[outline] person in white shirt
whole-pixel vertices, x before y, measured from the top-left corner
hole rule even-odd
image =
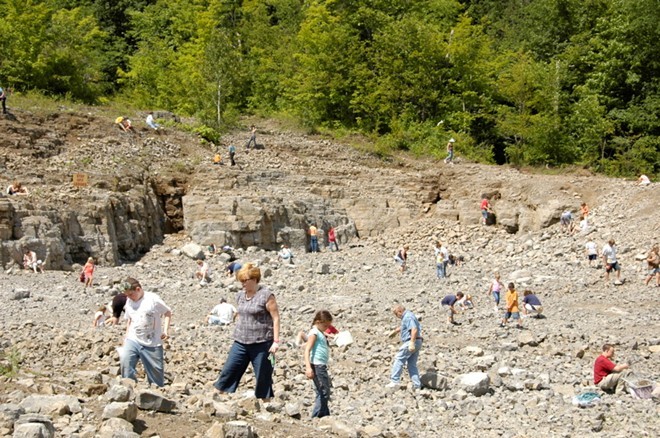
[[[651,184],[650,180],[647,175],[642,174],[638,179],[638,186],[646,186]]]
[[[200,280],[200,284],[206,284],[212,280],[210,276],[211,272],[209,265],[204,260],[199,259],[197,262],[197,270],[195,273],[195,279]]]
[[[208,316],[208,324],[227,325],[235,321],[237,314],[237,310],[233,305],[226,302],[225,298],[221,298],[220,303],[214,307]]]
[[[164,356],[162,342],[168,338],[172,311],[157,294],[144,291],[138,281],[133,278],[127,278],[122,286],[127,299],[125,307],[125,314],[127,321],[127,329],[125,339],[121,351],[120,358],[121,374],[123,378],[128,378],[137,381],[136,366],[139,359],[141,361],[150,384],[154,384],[160,387],[164,386]]]
[[[153,129],[157,131],[160,127],[161,126],[154,121],[153,112],[149,112],[147,117],[146,120],[146,124]]]
[[[597,247],[596,243],[591,240],[589,240],[585,245],[585,250],[588,257],[590,267],[592,266],[592,262],[597,259],[598,254]]]
[[[620,283],[621,274],[621,270],[619,264],[617,260],[617,250],[614,239],[610,239],[607,244],[603,248],[602,253],[603,261],[605,265],[605,281],[609,283],[609,275],[612,270],[616,271],[616,282]]]

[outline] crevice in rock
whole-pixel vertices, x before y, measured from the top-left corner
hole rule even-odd
[[[158,198],[160,205],[165,215],[165,221],[163,229],[164,234],[173,234],[183,230],[184,226],[184,214],[182,198],[185,196],[187,189],[187,179],[180,177],[175,177],[167,178],[159,177],[152,180],[152,187],[154,192]]]

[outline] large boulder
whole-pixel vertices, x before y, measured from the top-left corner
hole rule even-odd
[[[479,372],[470,372],[472,373],[463,374],[457,377],[456,382],[460,387],[462,389],[468,393],[478,396],[484,395],[489,391],[490,379],[487,373]]]

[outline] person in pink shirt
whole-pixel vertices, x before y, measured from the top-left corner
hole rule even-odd
[[[335,250],[335,251],[339,251],[338,243],[337,242],[336,235],[334,227],[331,226],[329,230],[328,231],[328,247],[331,248],[334,244]]]

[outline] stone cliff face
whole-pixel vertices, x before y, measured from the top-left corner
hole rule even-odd
[[[212,165],[211,158],[214,152],[187,133],[170,130],[160,134],[138,126],[136,135],[118,132],[107,117],[70,113],[42,116],[18,111],[9,119],[0,117],[0,128],[5,134],[0,140],[2,185],[18,179],[31,190],[31,195],[0,199],[0,261],[4,267],[21,260],[22,247],[29,246],[52,269],[65,269],[92,256],[103,266],[136,260],[169,233],[183,232],[197,243],[275,249],[285,243],[301,252],[309,248],[308,226],[314,222],[321,232],[320,245],[327,243],[326,231],[334,225],[340,246],[357,238],[379,238],[397,229],[411,229],[421,219],[468,225],[480,224],[479,202],[483,193],[492,194],[498,225],[510,233],[535,231],[556,223],[566,207],[577,211],[580,202],[596,199],[597,190],[608,185],[607,179],[589,176],[552,176],[526,175],[514,169],[458,162],[455,166],[400,157],[388,162],[325,139],[271,129],[263,120],[257,138],[259,146],[248,153],[239,145],[236,158],[237,166],[221,165]],[[89,176],[88,187],[72,188],[72,173],[83,172]],[[245,144],[244,132],[223,136],[223,146]]]

